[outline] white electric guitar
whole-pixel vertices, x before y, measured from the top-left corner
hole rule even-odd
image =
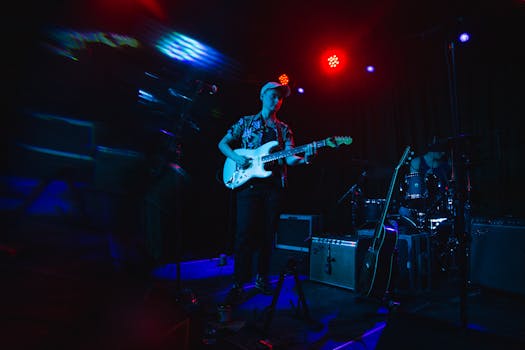
[[[334,148],[344,144],[348,145],[352,143],[352,138],[348,136],[333,136],[320,141],[317,141],[290,149],[272,152],[278,145],[278,141],[271,141],[255,149],[236,149],[235,152],[251,159],[251,164],[245,168],[238,166],[236,162],[229,158],[226,159],[223,169],[223,182],[229,189],[234,189],[242,185],[252,178],[262,178],[269,177],[273,171],[265,169],[265,164],[276,160],[300,153],[304,153],[309,145],[314,145],[317,150],[323,147],[330,147]]]

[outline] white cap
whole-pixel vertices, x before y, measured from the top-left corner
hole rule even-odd
[[[276,82],[267,82],[261,89],[260,94],[261,98],[267,90],[272,89],[278,89],[282,91],[283,97],[287,97],[290,95],[291,91],[289,86],[288,85],[284,85]]]

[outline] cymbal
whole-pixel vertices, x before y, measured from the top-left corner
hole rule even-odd
[[[460,142],[464,142],[478,137],[470,134],[461,134],[456,136],[451,136],[439,138],[435,138],[431,143],[427,144],[427,149],[430,151],[446,151],[450,149],[454,145]]]

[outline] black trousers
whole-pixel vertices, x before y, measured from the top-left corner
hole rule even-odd
[[[249,281],[254,270],[257,274],[267,276],[269,272],[271,253],[273,248],[275,235],[281,209],[281,204],[283,193],[283,188],[270,181],[258,180],[237,191],[237,217],[236,234],[234,248],[234,282],[243,284]],[[254,255],[256,256],[255,265],[255,270],[253,265]]]

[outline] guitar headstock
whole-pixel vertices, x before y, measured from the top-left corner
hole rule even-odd
[[[325,139],[326,145],[333,148],[338,147],[341,145],[350,145],[353,141],[352,137],[348,136],[333,136]]]
[[[410,152],[411,147],[409,146],[408,145],[405,149],[403,154],[400,160],[400,161],[396,167],[396,171],[397,170],[405,163],[406,163],[408,158],[409,158]]]

